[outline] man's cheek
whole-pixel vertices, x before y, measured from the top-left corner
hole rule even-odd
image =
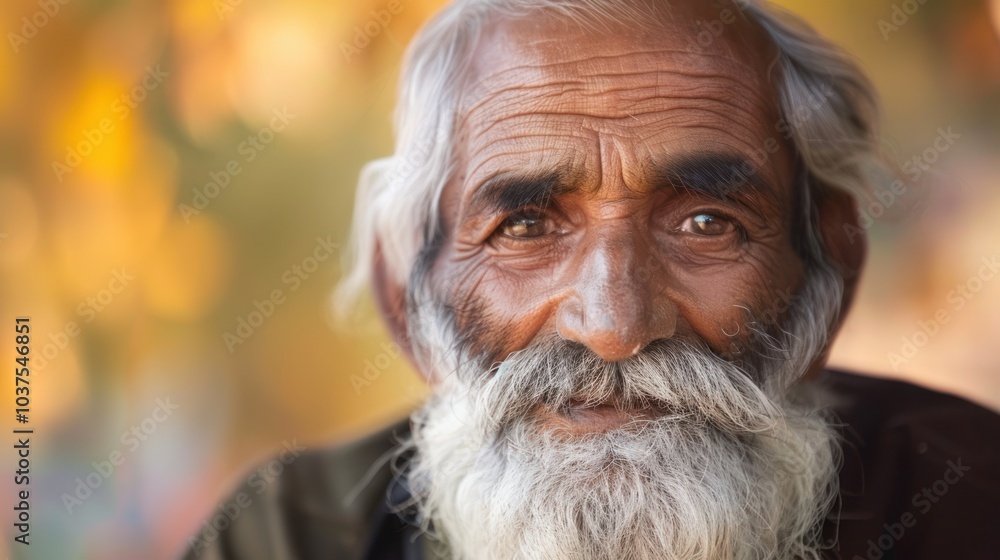
[[[503,318],[496,304],[487,293],[457,289],[448,296],[449,307],[454,314],[454,321],[458,343],[460,347],[456,349],[465,355],[490,360],[496,360],[498,355],[502,355],[504,342],[511,338],[512,322]]]
[[[708,291],[700,291],[695,298],[704,304],[707,322],[716,323],[706,330],[705,337],[729,345],[757,341],[763,333],[771,334],[783,325],[794,303],[797,289],[805,276],[800,263],[792,254],[777,249],[762,251],[747,258],[727,271],[724,282],[704,282],[703,285],[716,287]]]
[[[469,349],[490,362],[499,362],[505,360],[511,353],[521,350],[542,339],[544,333],[537,326],[545,321],[543,316],[521,307],[507,307],[501,308],[491,305],[485,305],[481,300],[476,307],[477,314],[467,318],[462,334],[469,342]]]
[[[699,294],[693,299],[699,304],[680,307],[682,319],[698,338],[702,339],[715,353],[727,359],[735,359],[745,355],[753,346],[753,342],[760,331],[770,332],[765,325],[763,316],[772,305],[769,300],[751,290],[727,290],[724,294],[720,291]]]
[[[714,316],[710,319],[693,326],[695,331],[709,346],[716,353],[726,359],[736,359],[747,351],[752,332],[749,317],[744,311],[745,303],[712,310]]]

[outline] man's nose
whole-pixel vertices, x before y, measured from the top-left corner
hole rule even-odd
[[[562,337],[585,345],[603,359],[609,361],[618,361],[635,355],[654,340],[674,336],[677,320],[677,307],[667,296],[664,287],[666,269],[643,246],[624,239],[610,240],[606,239],[585,257],[579,271],[573,292],[561,302],[556,315],[557,331]]]

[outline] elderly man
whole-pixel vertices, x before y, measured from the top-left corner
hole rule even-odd
[[[188,558],[542,559],[1000,558],[995,529],[1000,528],[1000,416],[960,399],[901,383],[823,370],[827,349],[852,299],[866,250],[855,202],[888,176],[877,155],[876,101],[870,85],[854,63],[803,23],[760,3],[695,0],[454,0],[429,23],[410,46],[399,99],[396,154],[369,165],[362,177],[355,228],[357,266],[346,290],[371,285],[391,333],[432,386],[431,398],[408,422],[344,448],[315,452],[294,462],[276,483],[194,537]]]

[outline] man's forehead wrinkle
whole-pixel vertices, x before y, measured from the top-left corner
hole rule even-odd
[[[769,126],[778,113],[766,80],[747,63],[739,64],[731,57],[712,51],[697,53],[662,46],[646,47],[640,38],[631,47],[631,52],[580,56],[579,49],[566,46],[573,41],[562,41],[561,49],[526,57],[523,43],[498,45],[492,52],[492,61],[512,63],[498,69],[495,63],[477,67],[482,77],[469,83],[472,87],[465,90],[459,116],[459,126],[477,136],[489,134],[498,125],[507,120],[525,116],[525,108],[534,108],[537,115],[562,113],[603,118],[629,119],[663,110],[663,105],[685,105],[688,101],[706,106],[719,103],[727,105],[718,113],[732,120],[737,113],[749,123],[756,117],[765,119],[757,126]],[[541,63],[534,59],[548,59]]]
[[[517,168],[523,168],[529,166],[533,168],[544,168],[550,171],[555,168],[566,168],[572,165],[572,159],[567,157],[564,150],[546,149],[531,154],[532,165],[523,161],[525,154],[523,150],[498,150],[476,160],[470,167],[467,175],[469,184],[474,185],[482,182],[482,177],[491,176],[499,172],[503,172],[511,168],[513,162],[518,162]]]
[[[492,133],[494,129],[510,121],[516,121],[518,127],[537,125],[547,128],[557,125],[551,118],[583,117],[606,125],[608,131],[622,130],[642,115],[666,125],[672,121],[683,124],[707,113],[713,121],[717,119],[731,124],[737,123],[748,132],[770,127],[772,112],[771,108],[759,95],[748,95],[738,98],[728,94],[731,89],[721,84],[714,84],[706,87],[693,86],[668,92],[658,91],[654,88],[626,89],[627,99],[618,98],[615,91],[604,93],[617,97],[606,101],[599,96],[591,95],[573,98],[573,94],[563,92],[525,99],[512,95],[481,106],[465,116],[463,127],[473,141]]]
[[[584,79],[575,77],[554,80],[544,84],[520,83],[494,88],[489,92],[482,91],[476,100],[462,114],[461,127],[471,126],[485,133],[498,121],[511,115],[511,109],[516,108],[514,115],[518,116],[530,109],[540,114],[546,109],[555,114],[561,110],[569,114],[568,108],[584,108],[594,116],[604,118],[621,118],[634,116],[637,112],[655,112],[678,101],[708,104],[725,103],[742,112],[756,113],[772,121],[778,112],[763,88],[749,87],[746,81],[726,73],[706,73],[696,74],[662,69],[638,75],[613,75],[605,73]],[[640,78],[631,83],[626,80]]]
[[[477,160],[497,149],[513,146],[520,150],[576,149],[580,141],[591,138],[594,133],[608,134],[630,140],[638,145],[667,141],[677,129],[698,129],[719,133],[717,140],[743,146],[750,153],[766,143],[766,130],[761,129],[758,117],[745,108],[722,102],[678,106],[667,109],[656,107],[647,111],[636,105],[627,106],[616,119],[611,119],[566,112],[556,113],[529,112],[498,115],[478,120],[480,124],[466,129],[465,149],[472,159]]]
[[[497,99],[512,94],[526,97],[541,92],[548,97],[587,90],[592,90],[596,93],[624,93],[647,90],[662,90],[665,94],[680,88],[710,88],[715,81],[739,84],[741,91],[759,94],[763,93],[760,88],[754,88],[745,76],[738,76],[716,70],[708,70],[698,71],[686,69],[674,69],[661,68],[638,71],[619,72],[597,72],[585,75],[579,74],[567,77],[554,78],[541,82],[532,83],[523,81],[516,82],[500,87],[494,87],[480,92],[477,101],[465,108],[465,112],[473,112]],[[730,88],[722,91],[731,92]],[[544,92],[551,89],[551,93]]]
[[[655,77],[655,85],[667,85],[661,81],[675,77],[695,79],[723,79],[740,83],[745,90],[749,84],[760,88],[763,77],[745,64],[731,57],[710,53],[695,53],[670,49],[657,49],[610,55],[595,55],[568,61],[550,61],[539,64],[518,64],[499,69],[493,69],[491,74],[473,79],[474,85],[463,98],[477,100],[473,105],[465,104],[462,109],[463,113],[474,109],[498,95],[512,91],[527,91],[570,84],[611,87],[625,79]],[[645,60],[634,60],[645,55]]]
[[[465,146],[467,151],[466,186],[479,184],[483,177],[504,170],[526,168],[550,171],[554,168],[571,169],[587,169],[592,175],[598,157],[596,139],[601,135],[621,140],[618,155],[627,157],[623,171],[630,177],[643,175],[648,163],[665,153],[676,153],[683,145],[695,142],[699,148],[751,158],[764,143],[761,133],[751,126],[747,127],[732,118],[724,119],[721,114],[710,122],[668,115],[661,112],[655,123],[669,121],[669,125],[653,127],[661,129],[674,128],[641,139],[625,130],[619,134],[583,128],[572,121],[564,122],[565,127],[553,126],[542,129],[520,126],[516,123],[499,123],[512,131],[511,136],[504,136],[502,130],[492,137],[488,135],[479,142],[480,136],[473,134],[474,140]],[[778,184],[774,168],[765,164],[757,171],[769,181]],[[686,140],[679,141],[676,137],[676,129],[690,130]],[[596,188],[601,182],[600,177],[593,177],[586,182]],[[534,129],[529,133],[520,132],[526,129]]]
[[[580,134],[578,141],[571,144],[565,142],[565,136],[561,134],[536,134],[526,138],[536,138],[540,141],[529,145],[517,140],[512,140],[504,138],[494,141],[485,149],[480,149],[470,155],[466,169],[467,184],[476,184],[481,182],[481,178],[512,168],[519,169],[529,168],[551,170],[556,168],[570,170],[585,167],[587,158],[594,156],[588,145],[581,148],[580,141],[590,142],[591,134]]]
[[[481,37],[474,54],[474,68],[480,71],[494,67],[496,59],[519,57],[540,60],[561,59],[569,62],[580,53],[580,47],[599,45],[610,59],[633,53],[642,54],[649,44],[669,48],[678,53],[725,58],[737,69],[747,69],[758,72],[762,69],[760,53],[773,50],[773,44],[761,27],[748,19],[741,8],[729,0],[714,7],[699,0],[687,4],[674,6],[672,2],[643,3],[643,11],[653,18],[639,23],[614,22],[614,17],[598,27],[583,25],[578,21],[571,21],[563,15],[545,10],[527,17],[499,17]],[[703,30],[697,23],[716,19],[723,9],[731,9],[739,19],[727,27],[726,33],[707,45],[698,44],[697,37]]]
[[[743,146],[749,151],[758,151],[767,142],[770,127],[764,126],[756,114],[746,108],[726,102],[719,102],[690,104],[686,101],[671,108],[651,107],[648,111],[635,104],[628,106],[615,119],[574,112],[549,112],[533,111],[504,114],[478,120],[478,125],[469,125],[464,132],[464,148],[469,156],[478,157],[498,146],[516,145],[531,150],[566,147],[575,149],[579,141],[593,138],[592,134],[607,134],[630,140],[639,145],[667,141],[680,130],[700,129],[714,133],[705,137],[703,141],[727,142]]]
[[[753,40],[742,35],[736,43],[720,37],[712,47],[694,52],[685,41],[704,9],[692,8],[697,13],[681,26],[667,26],[659,32],[644,31],[630,35],[579,34],[535,21],[499,32],[496,27],[487,32],[477,48],[473,72],[462,92],[457,116],[464,178],[461,182],[460,206],[465,207],[474,189],[492,175],[515,170],[537,177],[558,167],[587,175],[579,186],[584,192],[600,186],[609,170],[601,163],[600,144],[592,141],[603,135],[619,139],[614,154],[622,159],[614,182],[641,186],[647,162],[688,148],[728,150],[750,158],[760,153],[780,115],[771,85],[754,50],[742,46]],[[761,172],[770,180],[783,174],[782,167],[763,162]]]

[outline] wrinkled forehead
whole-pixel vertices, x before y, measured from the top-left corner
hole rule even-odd
[[[709,152],[753,162],[754,171],[776,185],[789,185],[795,151],[775,128],[780,121],[777,94],[771,78],[776,51],[768,36],[733,3],[698,0],[677,0],[641,25],[599,20],[580,22],[543,11],[530,17],[505,17],[490,23],[473,53],[468,83],[463,84],[458,116],[457,156],[462,168],[463,198],[492,176],[514,172],[528,174],[554,170],[579,175],[580,186],[598,185],[600,162],[610,154],[631,188],[648,187],[655,163]]]
[[[747,129],[760,128],[779,119],[776,92],[771,80],[776,50],[762,31],[744,15],[735,2],[696,1],[674,2],[644,24],[628,24],[597,20],[580,22],[541,11],[537,16],[495,20],[485,31],[474,54],[468,82],[463,86],[459,114],[460,130],[482,132],[515,115],[575,114],[607,120],[642,116],[669,109],[682,118],[683,109],[690,108],[700,112],[699,118],[724,126],[733,121]],[[709,100],[711,107],[699,101]]]

